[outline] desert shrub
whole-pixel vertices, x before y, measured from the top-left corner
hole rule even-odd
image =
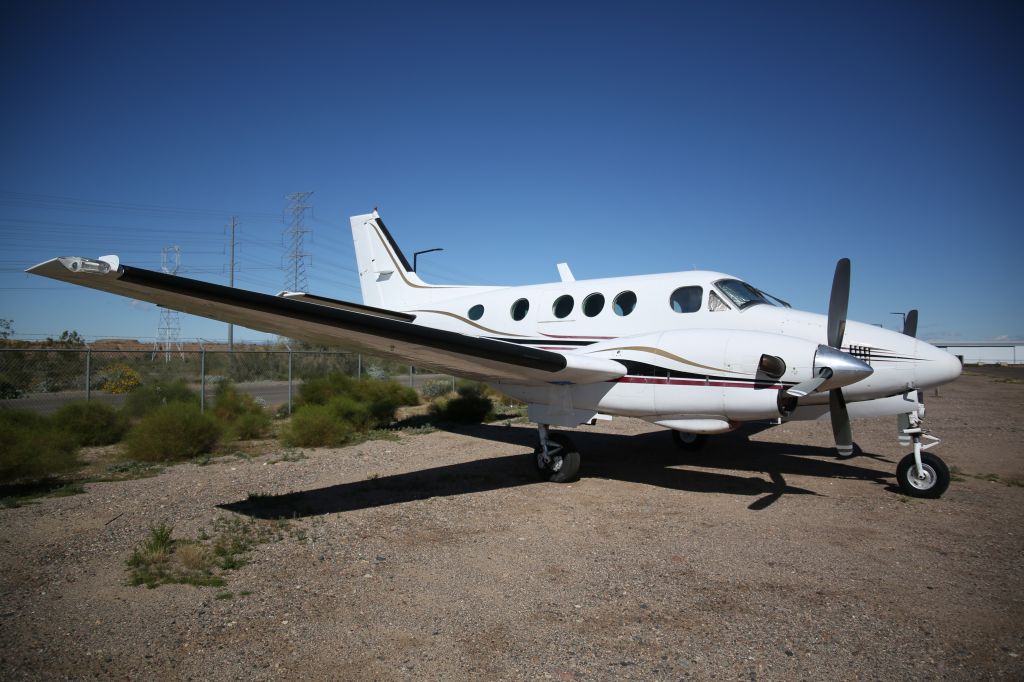
[[[304,381],[299,388],[298,395],[295,401],[297,405],[325,405],[334,397],[338,395],[354,395],[357,381],[341,373],[332,373]]]
[[[308,404],[298,408],[287,425],[283,430],[282,437],[284,444],[290,447],[304,447],[337,446],[346,443],[353,434],[354,430],[350,423],[340,420],[329,405]]]
[[[367,431],[374,427],[376,423],[371,404],[346,395],[333,397],[327,406],[335,418],[348,424],[356,431]]]
[[[339,373],[335,373],[306,381],[299,390],[298,405],[326,405],[336,398],[343,397],[366,404],[370,417],[366,427],[385,426],[394,420],[396,410],[401,406],[419,404],[419,395],[415,390],[392,381],[365,380],[360,381]]]
[[[128,430],[130,425],[128,419],[111,406],[93,401],[69,402],[58,410],[52,418],[54,425],[65,430],[75,438],[79,445],[86,446],[108,445],[119,442]]]
[[[425,399],[431,400],[445,396],[452,390],[452,381],[444,379],[435,379],[426,382],[420,386],[420,392]]]
[[[430,404],[430,413],[437,419],[463,423],[479,423],[488,419],[493,413],[493,404],[491,400],[486,394],[486,387],[480,384],[465,384],[458,387],[456,396],[451,398],[439,398]]]
[[[201,413],[197,405],[183,402],[169,402],[146,415],[131,430],[125,440],[125,450],[127,458],[138,461],[165,461],[189,459],[212,451],[221,436],[221,427],[211,416]]]
[[[65,430],[55,426],[52,420],[30,412],[7,410],[0,410],[0,481],[9,482],[20,480],[37,480],[58,474],[75,467],[78,463],[76,456],[78,445],[74,437]]]
[[[231,424],[229,430],[231,436],[238,440],[251,440],[265,437],[268,433],[271,421],[270,417],[265,413],[248,413],[242,415]]]
[[[129,394],[122,408],[122,412],[130,417],[141,417],[153,411],[162,406],[174,403],[194,404],[197,408],[200,401],[197,393],[189,388],[188,384],[183,379],[171,382],[157,382],[143,385]]]
[[[103,391],[114,394],[123,394],[130,393],[136,389],[141,385],[141,377],[138,371],[123,363],[119,363],[110,366],[103,370],[101,377],[102,382],[100,386]]]
[[[218,385],[214,399],[213,412],[216,419],[222,423],[230,436],[242,440],[258,438],[265,434],[269,428],[271,421],[270,417],[256,399],[247,394],[240,392],[234,384],[227,380],[223,380]]]
[[[398,407],[408,405],[417,405],[420,401],[418,393],[412,388],[403,386],[393,381],[380,381],[370,380],[357,383],[358,389],[357,397],[369,403],[371,416],[375,426],[385,426],[394,421]]]

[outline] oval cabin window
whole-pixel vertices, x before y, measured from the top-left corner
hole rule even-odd
[[[617,295],[613,301],[613,310],[616,315],[621,316],[627,316],[633,311],[637,303],[637,298],[634,292],[630,291],[624,291]]]
[[[520,321],[525,318],[529,310],[529,301],[524,298],[516,301],[511,308],[511,316],[513,320]]]
[[[572,296],[568,295],[564,295],[557,298],[552,307],[553,314],[557,318],[562,319],[568,316],[572,312],[574,305],[574,300]]]

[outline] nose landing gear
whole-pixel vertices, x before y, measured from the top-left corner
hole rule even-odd
[[[897,477],[900,490],[907,496],[922,498],[939,498],[948,488],[950,481],[950,473],[948,467],[939,457],[923,451],[936,445],[940,442],[938,438],[928,433],[921,427],[919,415],[915,412],[909,414],[909,428],[902,429],[903,433],[911,438],[914,448],[914,452],[904,457],[897,466]],[[922,439],[927,439],[931,442],[922,445]]]

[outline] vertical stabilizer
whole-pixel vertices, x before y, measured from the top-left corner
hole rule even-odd
[[[438,288],[447,289],[451,287],[436,287],[424,283],[412,270],[408,261],[385,226],[375,209],[371,214],[357,215],[350,218],[363,301],[365,305],[396,310],[407,309],[421,305],[435,299],[434,290]]]

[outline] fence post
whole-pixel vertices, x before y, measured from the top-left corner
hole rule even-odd
[[[85,375],[86,391],[86,401],[91,400],[91,348],[86,349]]]
[[[409,368],[409,372],[410,388],[415,388],[414,383],[414,366],[410,365]]]
[[[200,402],[201,412],[205,412],[205,398],[206,394],[205,383],[205,360],[206,352],[204,346],[201,350],[201,365],[200,369],[201,377],[201,387]]]
[[[362,358],[360,352],[357,356],[357,380],[361,380],[361,376]]]
[[[288,414],[292,415],[292,402],[293,386],[292,382],[293,360],[293,354],[290,346],[288,349]]]

